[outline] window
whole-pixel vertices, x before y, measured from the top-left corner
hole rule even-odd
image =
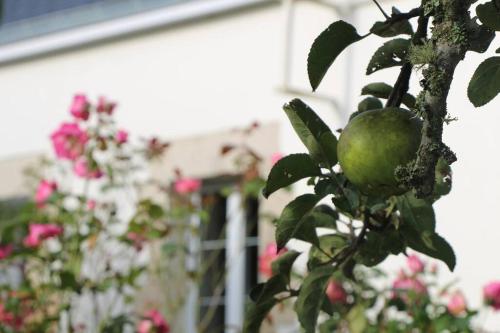
[[[226,196],[221,194],[221,190],[227,187],[233,179],[220,179],[205,180],[200,197],[201,206],[206,209],[209,218],[206,224],[202,224],[200,237],[191,239],[192,250],[198,248],[198,257],[191,263],[197,263],[198,267],[205,267],[200,284],[195,292],[197,296],[188,305],[188,326],[188,332],[194,325],[203,327],[205,332],[240,332],[242,327],[246,297],[251,288],[257,284],[258,226],[258,200],[254,198],[243,198],[239,192],[235,191]]]

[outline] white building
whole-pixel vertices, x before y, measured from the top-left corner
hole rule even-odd
[[[118,121],[135,135],[157,134],[170,140],[191,142],[208,133],[217,136],[232,128],[243,127],[256,120],[280,130],[271,130],[265,141],[256,143],[268,155],[277,150],[289,153],[304,150],[281,109],[282,104],[294,97],[301,97],[312,106],[333,129],[343,127],[360,99],[359,92],[365,84],[379,81],[394,82],[399,69],[387,69],[364,78],[365,69],[372,54],[383,41],[377,37],[370,37],[350,48],[340,56],[315,94],[310,93],[306,70],[307,53],[314,38],[332,22],[340,17],[354,25],[361,34],[367,33],[373,21],[383,19],[376,7],[369,0],[319,0],[301,1],[245,0],[92,0],[52,1],[53,9],[47,13],[47,0],[37,0],[40,9],[29,0],[4,0],[3,22],[0,26],[0,109],[3,115],[0,137],[1,195],[14,196],[19,190],[19,163],[49,149],[47,137],[59,121],[65,119],[69,102],[74,92],[84,92],[93,97],[103,94],[119,102]],[[500,268],[494,255],[500,248],[500,225],[494,209],[500,200],[499,156],[496,152],[500,139],[499,98],[477,111],[466,98],[467,83],[475,69],[485,56],[469,52],[466,61],[459,65],[449,101],[449,113],[458,120],[445,127],[445,140],[457,154],[459,160],[454,166],[454,188],[451,194],[439,201],[436,207],[439,233],[445,236],[453,246],[458,258],[455,274],[472,304],[477,307],[481,301],[481,288],[484,283],[500,277]],[[213,176],[218,166],[212,172],[205,163],[204,168],[179,154],[179,162],[198,176]],[[382,1],[385,8],[396,5],[402,10],[410,10],[417,1]],[[491,315],[487,321],[491,329],[500,327],[498,319]],[[403,257],[389,259],[388,265],[401,264]],[[412,85],[414,94],[418,91],[418,74]],[[17,6],[26,8],[27,4],[30,11],[16,11]]]

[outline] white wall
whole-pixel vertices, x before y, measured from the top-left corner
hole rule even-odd
[[[253,120],[282,122],[282,149],[287,152],[303,150],[281,111],[281,105],[294,96],[277,92],[282,85],[284,21],[284,11],[279,5],[176,27],[137,37],[7,66],[0,67],[0,109],[4,118],[0,135],[0,158],[30,152],[49,150],[47,137],[60,120],[67,119],[67,109],[73,92],[85,92],[94,97],[102,93],[119,102],[118,118],[123,127],[141,135],[158,134],[168,138],[184,137],[206,132],[246,125]],[[498,169],[500,158],[497,152],[500,135],[499,98],[485,107],[475,110],[466,97],[466,84],[483,56],[471,53],[459,67],[452,89],[449,112],[460,119],[445,128],[445,140],[460,158],[454,166],[454,191],[437,204],[438,230],[454,246],[458,259],[456,274],[474,306],[480,304],[480,286],[491,279],[500,279],[500,266],[495,264],[494,253],[500,251],[500,221],[495,215],[496,204],[500,201]],[[382,41],[376,37],[369,37],[338,58],[317,93],[332,96],[353,108],[360,99],[359,92],[364,84],[377,81],[394,82],[398,69],[380,71],[369,78],[363,77],[369,58]],[[333,11],[311,3],[301,3],[298,8],[294,39],[291,82],[294,87],[310,91],[306,74],[306,56],[313,38],[336,18]],[[346,115],[335,110],[327,103],[314,98],[305,98],[333,128],[345,126]],[[383,19],[374,6],[370,5],[357,13],[354,23],[361,34],[367,32],[373,19]],[[401,10],[409,10],[416,1],[396,1]],[[353,63],[352,72],[346,73],[345,66],[349,60]],[[353,90],[345,85],[347,75],[352,79]],[[402,257],[390,261],[389,267],[402,262]],[[415,78],[412,90],[418,92]],[[383,5],[390,10],[388,1]]]

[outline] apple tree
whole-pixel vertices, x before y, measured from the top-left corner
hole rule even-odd
[[[457,160],[455,154],[442,140],[443,124],[451,120],[447,110],[447,98],[457,65],[464,59],[468,51],[480,53],[486,52],[500,28],[500,0],[481,1],[474,7],[475,0],[423,0],[412,10],[404,13],[393,7],[390,15],[374,0],[384,18],[374,23],[369,32],[361,34],[350,24],[341,20],[334,22],[315,39],[309,53],[307,66],[309,81],[314,92],[339,54],[350,45],[375,35],[388,39],[373,55],[367,67],[366,75],[394,66],[400,67],[400,73],[393,85],[381,82],[368,83],[360,93],[365,96],[338,137],[303,100],[295,99],[284,105],[285,114],[309,153],[289,154],[275,164],[270,172],[263,193],[265,197],[304,178],[314,191],[297,197],[286,206],[276,222],[275,238],[279,251],[293,238],[312,244],[308,253],[307,274],[301,283],[291,283],[291,267],[301,253],[290,249],[273,263],[273,277],[251,290],[244,328],[245,333],[258,332],[265,317],[276,304],[293,298],[298,319],[305,332],[315,332],[320,314],[325,317],[326,291],[328,282],[335,273],[354,280],[354,269],[358,266],[374,267],[391,255],[405,254],[408,248],[440,260],[453,271],[456,261],[453,249],[443,236],[437,233],[433,203],[451,191],[451,164]],[[491,56],[481,63],[469,81],[468,98],[475,107],[485,105],[500,92],[500,56]],[[421,90],[416,97],[409,93],[409,79],[417,68],[422,73]],[[326,198],[332,204],[323,204]]]

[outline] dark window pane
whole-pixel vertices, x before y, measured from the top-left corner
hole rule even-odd
[[[245,288],[247,293],[257,284],[258,270],[258,245],[248,246],[246,252],[246,279]],[[246,230],[248,238],[258,238],[258,218],[259,204],[258,199],[252,198],[248,198],[246,202]]]

